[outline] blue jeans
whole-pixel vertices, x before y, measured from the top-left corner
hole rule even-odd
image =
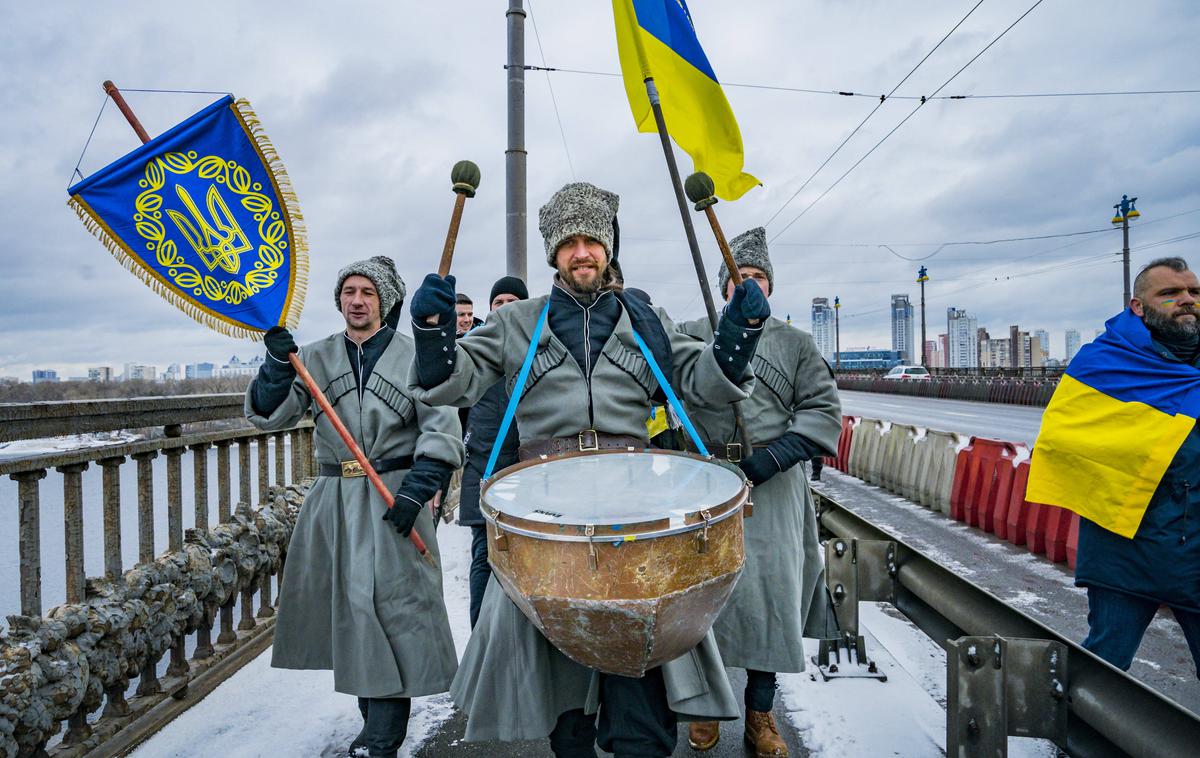
[[[480,611],[481,605],[488,581],[491,575],[491,570],[488,560],[486,527],[482,525],[472,525],[471,561],[469,572],[469,617],[471,628],[475,627]]]
[[[1128,670],[1147,628],[1153,619],[1160,604],[1156,601],[1102,587],[1088,586],[1089,615],[1089,634],[1081,644],[1086,649],[1122,670]],[[1196,667],[1200,671],[1200,613],[1172,607],[1173,612],[1184,633]]]

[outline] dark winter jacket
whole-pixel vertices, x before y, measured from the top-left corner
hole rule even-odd
[[[462,479],[458,521],[462,525],[484,525],[479,503],[480,483],[509,398],[503,382],[496,382],[471,409],[467,431],[464,440],[467,452]],[[517,451],[519,444],[519,437],[515,418],[510,426],[496,463],[494,471],[498,471],[517,462]]]
[[[1080,586],[1097,586],[1120,591],[1200,613],[1200,429],[1194,428],[1174,457],[1151,500],[1133,540],[1109,531],[1086,519],[1080,521],[1076,584]],[[1155,342],[1165,361],[1179,361],[1169,350]],[[1192,362],[1200,367],[1200,358]]]

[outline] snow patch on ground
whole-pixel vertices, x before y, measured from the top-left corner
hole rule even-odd
[[[334,693],[332,672],[282,670],[270,668],[270,648],[131,754],[136,758],[206,758],[215,754],[232,758],[263,758],[279,756],[341,756],[362,725],[355,697]],[[444,595],[457,652],[461,658],[470,632],[468,579],[471,533],[468,527],[442,524],[437,533],[442,560]],[[444,694],[414,699],[407,740],[399,756],[410,756],[453,715],[450,697]]]
[[[814,666],[806,673],[779,675],[779,687],[790,723],[800,731],[802,741],[814,756],[901,756],[905,758],[940,757],[945,755],[946,693],[945,651],[887,604],[863,603],[860,607],[860,622],[869,655],[889,677],[886,683],[871,679],[835,679],[825,683]],[[1048,741],[1010,738],[1008,755],[1023,758],[1042,758],[1056,755],[1055,747]],[[806,653],[811,656],[817,653],[817,641],[805,639]]]
[[[45,454],[66,452],[86,448],[102,447],[110,445],[125,444],[142,439],[143,435],[122,431],[67,435],[0,443],[0,460],[21,458]]]

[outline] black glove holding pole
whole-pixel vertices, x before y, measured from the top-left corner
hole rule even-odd
[[[787,470],[799,463],[826,454],[821,449],[798,433],[788,432],[769,445],[758,449],[748,458],[741,461],[738,465],[751,483],[757,486],[762,484],[777,474]]]
[[[269,416],[284,402],[296,376],[296,371],[289,361],[288,355],[299,351],[292,334],[284,326],[274,326],[263,335],[267,354],[254,381],[251,396],[252,405],[259,414]]]
[[[410,308],[415,345],[415,365],[419,384],[424,388],[432,388],[444,382],[453,371],[455,356],[455,278],[452,274],[444,277],[432,273],[427,275],[413,296]],[[437,317],[437,324],[428,323],[431,317]]]
[[[770,316],[771,310],[767,299],[758,284],[751,280],[746,280],[736,286],[720,320],[714,342],[714,350],[718,363],[727,379],[736,384],[748,379],[746,371],[762,333],[763,323]]]
[[[403,537],[408,537],[425,503],[431,500],[453,470],[448,464],[429,458],[421,457],[416,460],[404,479],[396,494],[393,506],[384,513],[383,519],[391,523]]]

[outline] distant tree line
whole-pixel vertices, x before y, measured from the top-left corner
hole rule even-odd
[[[251,377],[239,376],[209,378],[168,381],[135,380],[111,382],[95,382],[86,380],[0,385],[0,403],[18,403],[48,401],[62,401],[198,394],[238,393],[246,391]]]

